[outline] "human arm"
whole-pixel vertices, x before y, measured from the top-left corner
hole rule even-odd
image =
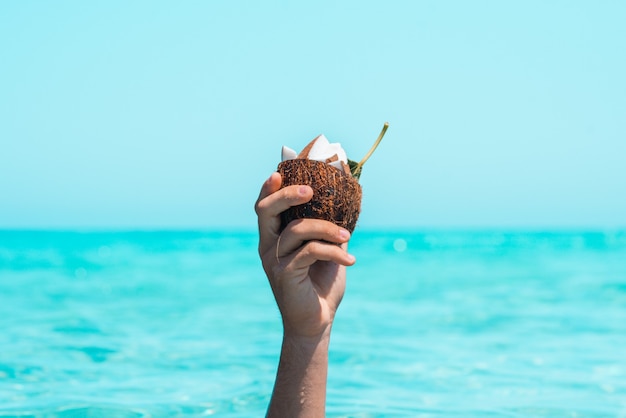
[[[255,207],[258,216],[259,230],[259,253],[282,317],[284,333],[280,359],[274,390],[267,413],[267,417],[323,417],[325,412],[326,384],[328,361],[328,349],[332,324],[345,290],[346,266],[354,265],[355,259],[346,252],[350,233],[330,222],[313,219],[302,219],[291,222],[281,233],[280,228],[280,213],[292,206],[308,202],[313,196],[312,188],[306,186],[290,186],[280,189],[282,179],[278,173],[274,173],[264,184]]]

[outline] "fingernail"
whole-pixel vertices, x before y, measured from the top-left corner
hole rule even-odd
[[[340,238],[346,240],[350,237],[350,233],[348,230],[341,228],[339,230],[339,234]]]
[[[298,189],[298,193],[303,196],[307,194],[309,189],[308,186],[300,186]]]
[[[356,258],[351,254],[347,254],[348,261],[352,263],[355,262]]]

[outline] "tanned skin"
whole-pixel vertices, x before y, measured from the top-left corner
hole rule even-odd
[[[310,186],[290,186],[280,189],[282,180],[280,174],[274,172],[263,185],[255,209],[258,216],[259,234],[259,254],[282,317],[283,327],[283,341],[275,384],[267,414],[268,418],[317,418],[325,416],[326,389],[328,362],[328,353],[331,330],[336,311],[345,292],[346,276],[346,267],[355,264],[355,258],[347,252],[347,243],[350,238],[350,232],[327,221],[303,218],[292,222],[280,233],[280,213],[292,206],[308,202],[314,196]]]

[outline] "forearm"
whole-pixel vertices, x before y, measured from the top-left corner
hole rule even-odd
[[[286,417],[303,418],[325,417],[325,407],[328,361],[328,351],[330,335],[330,327],[318,338],[306,338],[284,335],[277,375],[272,397],[267,414],[267,418],[282,418]]]

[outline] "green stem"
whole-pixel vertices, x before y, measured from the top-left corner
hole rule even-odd
[[[385,122],[383,127],[377,139],[374,144],[368,152],[358,164],[355,170],[355,174],[360,172],[362,167],[365,163],[370,157],[376,149],[384,136],[389,126],[389,122]]]

